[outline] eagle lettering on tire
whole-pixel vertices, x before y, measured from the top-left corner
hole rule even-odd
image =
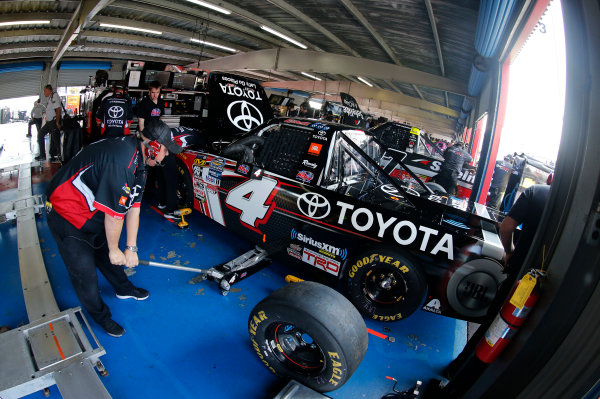
[[[363,318],[353,305],[341,294],[329,287],[313,282],[301,282],[288,285],[276,291],[257,304],[250,314],[248,321],[249,337],[255,352],[262,363],[276,375],[286,378],[292,378],[318,392],[327,392],[341,387],[351,376],[357,368],[366,352],[368,344],[367,330]]]

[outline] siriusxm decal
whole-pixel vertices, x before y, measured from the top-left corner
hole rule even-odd
[[[327,125],[322,123],[314,123],[309,126],[311,127],[319,130],[323,130],[326,131],[330,129],[331,128]]]
[[[321,250],[326,254],[332,256],[339,256],[343,260],[345,260],[347,256],[347,248],[338,248],[332,245],[319,241],[313,239],[313,238],[301,233],[297,233],[293,228],[290,235],[292,239],[296,239],[299,241]]]

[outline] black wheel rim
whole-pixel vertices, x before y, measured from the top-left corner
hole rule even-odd
[[[318,375],[325,365],[325,358],[322,350],[316,341],[305,331],[290,323],[275,323],[268,327],[266,337],[267,345],[278,361],[284,365],[286,369],[293,371],[295,373],[308,376]]]
[[[368,271],[364,276],[363,284],[365,296],[371,301],[381,305],[393,305],[403,300],[407,293],[407,286],[401,272],[394,268],[376,266]]]

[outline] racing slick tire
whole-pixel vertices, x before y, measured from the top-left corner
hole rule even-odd
[[[194,194],[192,178],[185,165],[181,160],[177,158],[177,173],[178,171],[177,192],[178,206],[182,208],[189,208],[193,209],[194,203]]]
[[[342,283],[346,295],[360,312],[372,319],[380,321],[397,321],[407,317],[420,308],[424,301],[427,291],[427,285],[426,278],[416,262],[409,257],[395,250],[386,248],[374,248],[355,257],[353,261],[348,263],[344,271]]]
[[[356,309],[343,295],[331,288],[315,282],[304,281],[290,284],[272,293],[255,306],[248,319],[249,338],[258,357],[267,368],[280,377],[293,379],[318,392],[329,392],[342,386],[351,376],[357,368],[365,355],[368,345],[368,338],[366,326],[362,317]]]

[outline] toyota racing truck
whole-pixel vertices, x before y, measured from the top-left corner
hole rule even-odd
[[[294,379],[322,393],[340,387],[358,367],[367,347],[366,327],[360,313],[374,320],[395,321],[403,319],[420,309],[433,313],[477,322],[482,320],[505,277],[502,263],[503,249],[497,233],[498,216],[481,205],[436,194],[403,161],[401,154],[385,145],[373,135],[357,127],[303,118],[271,118],[261,105],[250,101],[266,97],[259,86],[252,86],[259,93],[249,94],[247,81],[231,75],[220,76],[210,94],[224,95],[219,112],[211,99],[211,113],[221,115],[221,126],[237,127],[237,132],[227,131],[226,137],[214,136],[202,146],[190,147],[178,155],[178,194],[181,201],[252,243],[256,248],[229,262],[209,269],[203,276],[217,282],[224,294],[236,283],[260,269],[272,258],[294,268],[300,277],[311,280],[288,285],[268,296],[251,311],[248,323],[249,337],[259,359],[276,374]],[[408,173],[410,182],[398,177]],[[233,141],[224,147],[223,141]]]

